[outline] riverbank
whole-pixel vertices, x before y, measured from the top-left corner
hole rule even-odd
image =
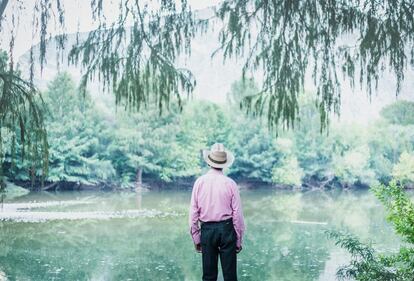
[[[79,182],[45,182],[43,188],[39,182],[36,182],[33,189],[31,181],[6,181],[6,190],[9,186],[18,187],[31,191],[112,191],[135,190],[141,188],[152,190],[186,190],[191,189],[196,178],[194,177],[188,177],[184,178],[178,178],[172,181],[167,182],[156,178],[145,178],[141,184],[132,183],[128,185],[122,185],[118,183],[110,182],[101,182],[94,184],[87,184]],[[366,189],[370,187],[364,184],[342,185],[334,179],[329,179],[319,180],[312,178],[303,181],[301,186],[296,186],[266,182],[258,179],[242,178],[236,178],[235,179],[241,189],[269,188],[270,189],[305,189],[305,190],[338,188],[349,189]]]

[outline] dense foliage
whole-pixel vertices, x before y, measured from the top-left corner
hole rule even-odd
[[[13,167],[16,161],[16,158],[20,156],[21,162],[25,159],[29,160],[30,164],[27,168],[27,172],[33,175],[36,175],[36,169],[41,168],[41,181],[43,182],[44,176],[47,172],[48,156],[47,136],[44,124],[44,104],[41,95],[37,91],[32,84],[21,78],[20,71],[14,69],[12,63],[8,64],[8,57],[6,52],[0,50],[0,190],[4,189],[3,166],[6,155],[9,159],[9,166]],[[18,142],[21,146],[20,153],[17,153],[16,148]]]
[[[408,101],[400,100],[399,100],[392,106],[388,106],[383,108],[381,112],[383,117],[385,118],[390,122],[394,124],[407,125],[413,125],[414,123],[414,115],[412,114],[414,111],[414,103]]]
[[[304,91],[305,74],[311,69],[317,95],[313,97],[320,120],[319,125],[322,130],[328,125],[330,112],[339,113],[341,88],[340,71],[348,79],[352,88],[356,81],[365,86],[369,94],[377,87],[379,77],[385,70],[392,70],[396,79],[396,92],[399,92],[407,67],[414,64],[414,42],[412,2],[404,0],[363,1],[359,0],[286,2],[282,0],[275,1],[261,0],[224,0],[207,16],[193,12],[187,1],[163,0],[150,7],[147,2],[120,0],[116,19],[112,24],[107,23],[104,11],[106,3],[102,0],[90,0],[92,20],[98,27],[85,37],[78,34],[76,44],[66,47],[65,19],[67,15],[62,0],[35,0],[32,21],[32,35],[40,39],[38,55],[30,48],[30,78],[23,80],[16,73],[13,52],[21,11],[27,8],[25,1],[4,1],[0,4],[0,32],[9,34],[9,59],[4,61],[0,69],[1,105],[0,114],[7,124],[0,124],[1,129],[19,124],[22,142],[27,138],[29,156],[33,163],[31,173],[35,175],[36,166],[43,165],[43,172],[47,172],[48,150],[43,120],[40,114],[41,101],[35,98],[36,94],[33,79],[37,60],[42,70],[47,57],[46,51],[52,22],[58,34],[55,38],[60,63],[67,60],[63,56],[64,50],[69,49],[68,62],[83,67],[83,76],[79,90],[85,95],[88,81],[97,78],[103,86],[115,96],[115,103],[129,109],[142,111],[150,104],[161,111],[173,102],[181,110],[183,102],[183,94],[190,95],[197,81],[189,70],[177,66],[177,59],[190,55],[192,38],[210,28],[216,28],[218,22],[221,27],[219,43],[220,47],[214,54],[222,53],[223,59],[235,58],[244,60],[243,77],[252,73],[260,72],[263,76],[262,86],[254,92],[240,100],[240,105],[253,115],[266,116],[269,128],[292,127],[300,118],[300,101]],[[363,172],[367,162],[360,154],[362,146],[341,159],[346,169],[337,168],[340,176],[348,181],[354,180],[348,169],[361,169],[356,180],[365,176]],[[7,8],[17,11],[9,19],[5,17]],[[286,166],[296,166],[295,160],[284,160]],[[349,164],[350,158],[358,160],[358,167]],[[10,29],[5,28],[4,21],[8,21]],[[0,134],[0,142],[7,141]],[[296,178],[288,181],[298,182]]]
[[[388,121],[388,117],[366,126],[340,123],[333,126],[328,135],[320,134],[318,114],[311,98],[301,99],[301,125],[296,130],[279,133],[277,139],[267,128],[262,120],[243,115],[238,105],[241,98],[256,91],[257,87],[253,80],[237,81],[228,95],[228,104],[224,106],[204,101],[190,101],[181,112],[179,106],[173,106],[161,115],[155,105],[148,105],[143,112],[127,112],[116,109],[110,100],[98,103],[86,93],[85,100],[68,74],[62,72],[50,83],[47,91],[43,94],[47,109],[46,127],[48,132],[50,155],[48,180],[48,186],[58,183],[72,183],[88,185],[104,185],[131,186],[137,181],[156,180],[162,182],[169,182],[198,176],[205,165],[200,156],[200,150],[208,147],[215,142],[222,142],[236,154],[236,161],[227,173],[236,178],[284,186],[331,187],[366,186],[379,182],[387,183],[392,175],[397,178],[407,187],[414,184],[413,169],[414,130],[412,124],[401,125]],[[29,170],[31,163],[27,161],[17,161],[15,166],[11,169],[11,155],[6,153],[5,166],[11,180],[29,181],[30,177]],[[21,143],[16,141],[16,154],[22,149]],[[397,103],[386,108],[399,107]],[[39,168],[35,175],[41,175]],[[401,137],[393,138],[397,134]]]
[[[329,232],[329,235],[336,240],[336,244],[348,250],[352,257],[349,264],[338,269],[337,276],[342,280],[349,279],[363,281],[377,280],[390,281],[410,281],[414,279],[414,204],[397,181],[393,180],[389,185],[377,185],[373,190],[378,199],[383,203],[388,213],[388,219],[393,225],[397,233],[402,236],[406,242],[397,253],[390,255],[381,254],[376,252],[372,246],[361,243],[355,236],[338,232]]]

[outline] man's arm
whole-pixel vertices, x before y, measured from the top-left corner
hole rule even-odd
[[[242,245],[245,228],[244,220],[242,208],[240,195],[239,193],[239,189],[236,183],[232,181],[233,189],[232,204],[231,204],[233,212],[232,213],[232,217],[234,226],[237,236],[237,245],[236,243],[237,248],[241,248]]]
[[[190,207],[189,212],[189,221],[190,233],[194,242],[196,245],[200,243],[200,230],[198,222],[199,218],[199,210],[197,200],[197,193],[199,184],[199,180],[196,180],[193,187],[192,191]]]

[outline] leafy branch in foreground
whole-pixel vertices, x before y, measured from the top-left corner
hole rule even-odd
[[[414,281],[414,205],[397,181],[393,180],[387,185],[379,185],[373,188],[373,190],[378,199],[383,203],[388,213],[387,219],[394,225],[396,232],[405,238],[408,244],[401,246],[398,252],[390,255],[377,253],[371,245],[366,245],[359,241],[355,236],[336,231],[327,231],[327,235],[336,241],[335,244],[347,250],[351,255],[351,259],[350,263],[339,268],[337,272],[337,277],[342,280],[351,279],[366,281],[374,280],[399,281]]]
[[[373,188],[373,190],[378,199],[383,203],[388,212],[387,218],[393,225],[397,233],[404,237],[408,243],[414,244],[414,205],[413,203],[404,191],[402,186],[400,185],[394,180],[388,185],[379,185]]]
[[[43,184],[48,167],[48,146],[46,130],[44,124],[44,103],[42,97],[32,84],[22,79],[18,71],[13,70],[13,68],[7,69],[7,55],[4,51],[0,53],[0,171],[2,176],[5,152],[3,147],[5,143],[10,144],[11,158],[11,169],[13,169],[15,157],[14,156],[17,149],[16,146],[20,144],[21,159],[28,159],[31,163],[29,170],[33,187],[36,176],[38,176],[38,168],[41,167],[41,181],[43,186]],[[0,182],[3,187],[4,182],[1,177]],[[19,143],[16,142],[19,137]]]

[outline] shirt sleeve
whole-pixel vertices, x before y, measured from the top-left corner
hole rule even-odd
[[[232,217],[234,226],[237,236],[237,247],[241,247],[243,241],[243,237],[245,230],[245,226],[242,208],[240,195],[238,185],[234,182],[232,182],[233,188],[233,193],[231,207],[232,205]]]
[[[192,191],[191,200],[189,211],[189,223],[190,233],[194,243],[199,245],[200,241],[200,230],[198,221],[199,219],[199,211],[197,199],[197,193],[199,185],[199,180],[196,180],[193,187]]]

